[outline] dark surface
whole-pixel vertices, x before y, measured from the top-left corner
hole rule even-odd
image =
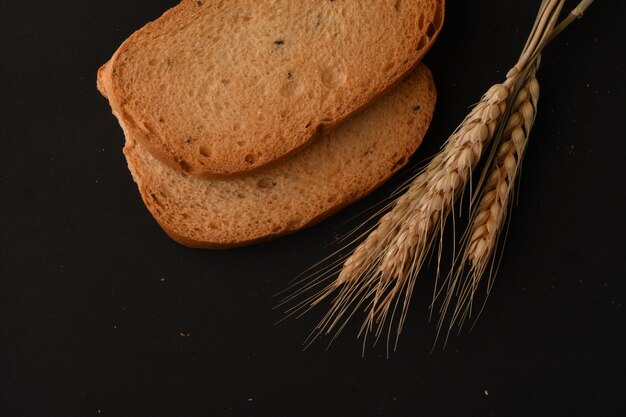
[[[453,338],[445,351],[430,352],[435,326],[427,320],[434,267],[421,278],[398,350],[386,360],[384,347],[369,349],[363,359],[355,321],[327,352],[322,341],[303,352],[300,345],[322,312],[274,326],[281,316],[271,295],[285,288],[289,280],[333,250],[325,246],[350,228],[345,221],[387,195],[399,182],[398,178],[358,205],[309,230],[267,244],[223,252],[189,250],[168,239],[144,209],[121,154],[123,135],[107,104],[95,89],[96,71],[127,36],[177,2],[173,1],[115,1],[101,2],[4,1],[1,6],[0,120],[2,124],[0,222],[0,416],[368,416],[372,415],[495,416],[618,416],[624,409],[624,304],[626,205],[624,172],[625,128],[623,1],[599,1],[543,55],[541,108],[525,163],[519,203],[514,212],[506,249],[494,291],[474,332]],[[521,49],[539,3],[480,1],[449,1],[445,30],[426,61],[434,72],[439,90],[438,114],[415,162],[431,156],[489,85],[501,80]]]

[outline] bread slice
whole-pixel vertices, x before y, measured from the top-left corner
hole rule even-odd
[[[202,179],[181,173],[158,161],[135,138],[137,133],[120,118],[127,140],[124,150],[128,165],[146,206],[165,231],[175,240],[187,246],[202,248],[224,248],[245,245],[274,238],[310,226],[374,190],[404,165],[419,145],[429,126],[435,107],[436,93],[431,73],[424,65],[420,65],[413,74],[387,95],[331,132],[326,133],[300,152],[273,166],[267,167],[250,174],[226,179]]]
[[[158,159],[173,168],[196,176],[211,178],[253,170],[294,152],[311,140],[321,128],[334,126],[387,90],[412,69],[430,47],[440,30],[444,13],[444,0],[387,0],[367,1],[329,0],[212,0],[198,1],[184,0],[157,20],[145,26],[124,42],[100,74],[101,89],[106,90],[112,107],[126,126],[135,131],[134,138]]]

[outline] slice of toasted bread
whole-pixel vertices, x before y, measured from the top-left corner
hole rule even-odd
[[[387,95],[331,132],[325,134],[300,152],[274,165],[246,175],[225,179],[202,179],[181,173],[158,161],[135,140],[136,132],[120,119],[127,141],[124,151],[132,174],[146,206],[165,231],[175,240],[190,247],[221,248],[240,246],[270,239],[310,226],[374,190],[405,164],[419,145],[429,126],[435,108],[436,94],[431,72],[421,64],[409,77]]]
[[[213,178],[252,170],[291,154],[311,140],[320,129],[335,125],[379,96],[412,69],[433,43],[441,27],[444,13],[444,0],[379,0],[375,1],[311,0],[264,0],[198,1],[184,0],[157,20],[145,26],[126,40],[99,74],[100,88],[106,90],[112,107],[126,126],[135,132],[134,138],[158,159],[179,171],[206,178]]]

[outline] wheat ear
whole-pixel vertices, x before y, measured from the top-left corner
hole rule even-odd
[[[501,155],[496,153],[504,133],[508,134],[507,126],[514,105],[527,78],[529,68],[535,64],[543,47],[573,19],[580,16],[592,0],[584,0],[560,26],[554,29],[565,0],[543,0],[537,18],[525,47],[517,63],[508,73],[505,81],[490,88],[446,142],[443,148],[420,174],[416,176],[407,190],[391,206],[391,210],[379,220],[378,224],[351,254],[334,262],[310,282],[300,281],[294,286],[296,293],[284,301],[288,302],[309,291],[339,272],[335,280],[287,311],[290,315],[309,309],[336,293],[329,310],[307,340],[311,341],[318,335],[334,332],[336,337],[353,315],[362,308],[366,311],[366,318],[359,334],[364,335],[374,332],[376,341],[380,338],[384,328],[388,323],[387,342],[388,349],[393,325],[397,321],[396,343],[405,321],[415,281],[436,238],[440,237],[438,266],[441,253],[441,238],[448,215],[453,211],[454,203],[472,181],[472,171],[489,148],[488,162]],[[483,260],[476,258],[474,262],[478,271]],[[488,177],[487,182],[491,185],[492,178]],[[484,181],[480,178],[479,189]],[[400,314],[396,314],[401,303]]]
[[[307,299],[305,303],[315,305],[332,293],[339,290],[330,308],[312,335],[340,332],[350,317],[362,306],[369,312],[360,333],[369,333],[376,325],[375,338],[379,338],[386,322],[393,322],[400,299],[404,299],[398,323],[397,335],[401,330],[405,319],[410,297],[418,271],[423,264],[435,236],[442,228],[454,202],[470,178],[473,169],[479,160],[486,145],[494,134],[500,119],[505,111],[511,88],[517,76],[517,71],[512,71],[508,82],[492,86],[447,142],[446,146],[414,180],[405,193],[396,202],[391,211],[381,218],[377,228],[371,232],[346,261],[337,279],[317,294]]]
[[[446,338],[455,324],[461,326],[466,318],[471,316],[473,303],[482,278],[488,266],[493,264],[498,243],[514,192],[516,180],[521,170],[522,160],[536,115],[540,89],[535,74],[536,68],[533,68],[528,76],[523,88],[518,92],[496,153],[490,168],[490,173],[484,187],[478,191],[478,203],[471,217],[470,225],[462,241],[461,254],[458,268],[453,268],[445,283],[445,297],[442,305],[438,322],[438,334],[442,329],[450,304],[454,300],[455,306],[448,324]],[[494,268],[490,270],[486,291],[486,295],[490,293],[493,284]]]

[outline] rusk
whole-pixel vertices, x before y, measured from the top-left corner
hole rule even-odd
[[[413,73],[385,96],[332,131],[325,133],[300,152],[272,166],[266,167],[246,175],[223,179],[202,179],[182,173],[160,162],[135,138],[141,134],[128,125],[120,118],[127,140],[124,150],[131,171],[146,206],[161,226],[172,238],[186,246],[204,248],[224,248],[249,244],[270,239],[310,226],[371,192],[407,163],[428,129],[435,108],[436,94],[431,72],[421,63]]]

